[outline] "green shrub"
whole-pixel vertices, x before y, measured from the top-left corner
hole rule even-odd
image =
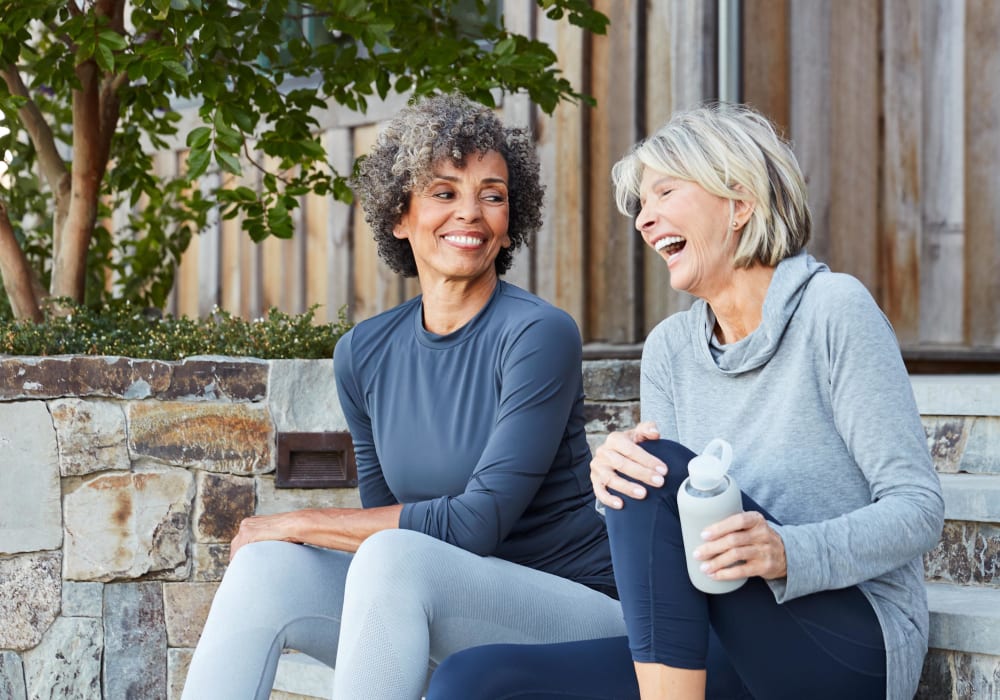
[[[147,359],[177,360],[196,355],[217,355],[274,359],[307,359],[330,358],[337,340],[351,327],[341,308],[337,323],[314,324],[315,305],[303,314],[289,315],[272,308],[265,318],[249,321],[217,309],[206,319],[191,319],[187,317],[160,316],[159,311],[147,312],[126,302],[117,303],[97,311],[61,300],[59,315],[47,309],[45,321],[39,324],[23,321],[0,321],[0,354],[33,356],[75,354],[122,356]]]

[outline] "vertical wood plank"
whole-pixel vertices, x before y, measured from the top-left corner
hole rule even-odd
[[[901,343],[912,344],[919,338],[920,306],[920,254],[922,231],[921,201],[922,163],[922,37],[921,6],[909,0],[885,0],[883,7],[883,109],[884,141],[882,171],[880,295],[881,306],[892,324]]]
[[[217,206],[208,211],[205,228],[197,235],[199,242],[197,309],[197,317],[208,317],[218,303],[220,286],[219,271],[219,234],[219,210]],[[212,170],[200,177],[199,186],[205,199],[211,199],[220,185],[222,176],[218,170]]]
[[[793,2],[790,8],[790,72],[791,88],[789,118],[789,127],[794,149],[806,181],[813,225],[809,251],[820,260],[828,261],[830,256],[830,229],[831,181],[829,165],[832,152],[831,140],[830,79],[830,21],[831,3],[819,2]]]
[[[240,255],[241,216],[229,219],[219,219],[219,265],[220,309],[236,315],[241,315],[240,283],[243,267]],[[224,178],[224,186],[228,189],[233,189],[243,183],[243,179],[227,174]],[[248,164],[243,162],[244,175],[247,171]]]
[[[363,212],[360,206],[355,206],[353,229],[355,233],[353,249],[354,254],[353,263],[355,276],[353,320],[358,321],[368,318],[401,302],[403,284],[400,278],[385,265],[378,256],[376,244],[370,229],[364,219]],[[378,133],[378,125],[357,127],[354,131],[354,152],[359,154],[368,152],[374,143]]]
[[[743,0],[742,20],[743,28],[741,45],[743,66],[742,77],[742,89],[743,101],[752,106],[773,121],[780,132],[787,136],[789,132],[789,92],[790,88],[789,33],[790,9],[788,0]]]
[[[199,286],[199,277],[200,237],[196,232],[192,237],[189,245],[181,258],[176,277],[176,300],[175,313],[179,316],[197,317],[199,312],[198,300]],[[175,154],[176,160],[176,172],[182,173],[186,167],[187,151],[180,151]]]
[[[879,65],[879,4],[866,0],[844,0],[832,6],[830,49],[831,78],[830,85],[832,121],[831,139],[835,149],[829,164],[831,172],[831,208],[829,214],[829,261],[833,269],[851,273],[866,285],[876,298],[880,298],[878,268],[879,118],[878,71],[873,68]]]
[[[920,254],[920,325],[919,342],[957,345],[963,342],[964,290],[964,87],[963,89],[965,3],[923,0],[922,36],[923,100],[921,111],[923,125],[922,212],[922,242]]]
[[[584,169],[583,106],[575,104],[561,103],[551,117],[540,115],[538,120],[537,145],[546,197],[542,227],[534,243],[534,256],[536,269],[535,292],[572,315],[585,335],[585,300],[586,198],[584,190]],[[585,90],[584,77],[585,36],[582,29],[572,25],[565,19],[557,22],[539,18],[539,38],[551,46],[559,58],[558,64],[565,77],[579,90]]]
[[[592,93],[599,103],[591,112],[591,165],[589,174],[590,228],[588,259],[588,306],[587,325],[589,340],[613,342],[635,342],[639,334],[639,322],[642,312],[639,291],[641,262],[638,245],[629,223],[615,210],[608,180],[611,165],[638,139],[637,120],[638,99],[636,82],[639,17],[643,4],[637,0],[599,0],[594,6],[610,17],[612,30],[605,36],[593,36],[592,75]]]
[[[526,93],[504,96],[500,116],[505,126],[525,129],[529,134],[534,134],[534,117],[535,107]],[[534,31],[536,3],[532,0],[507,0],[504,4],[504,19],[509,30],[533,38]],[[523,246],[515,252],[512,266],[504,276],[505,281],[530,291],[535,290],[533,249]]]
[[[717,96],[717,39],[717,21],[716,2],[693,3],[682,0],[674,0],[667,3],[653,3],[648,7],[645,34],[645,100],[643,137],[650,135],[667,122],[674,111],[695,107]],[[648,249],[634,230],[633,221],[628,220],[629,230],[641,250],[643,311],[641,335],[634,340],[642,340],[653,327],[667,316],[689,307],[694,298],[688,294],[672,290],[668,269],[661,257]]]
[[[965,81],[966,102],[965,121],[966,146],[965,185],[966,189],[965,206],[966,236],[965,259],[965,335],[968,345],[1000,347],[1000,196],[1000,80],[1000,41],[1000,4],[992,0],[966,0]]]

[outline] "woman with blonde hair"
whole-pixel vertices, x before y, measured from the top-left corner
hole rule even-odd
[[[434,676],[428,700],[444,698],[797,698],[911,698],[916,690],[927,645],[928,616],[921,555],[936,544],[943,524],[943,503],[905,367],[891,326],[857,279],[832,272],[804,251],[811,225],[803,178],[791,150],[763,116],[744,106],[714,105],[676,114],[661,130],[635,147],[612,170],[618,204],[649,247],[669,268],[671,286],[698,297],[693,306],[664,320],[650,333],[643,348],[640,391],[642,422],[630,430],[610,435],[590,464],[594,494],[605,505],[615,571],[628,637],[540,647],[493,646],[464,651],[448,659]],[[702,572],[719,582],[748,579],[739,589],[723,594],[705,594],[690,582],[681,534],[677,495],[690,459],[716,437],[732,443],[732,476],[742,491],[743,512],[709,525],[695,554]]]

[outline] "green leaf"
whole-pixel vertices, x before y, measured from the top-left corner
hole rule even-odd
[[[187,162],[188,167],[187,174],[188,178],[193,180],[203,174],[207,169],[210,162],[211,154],[207,148],[196,148],[189,151]]]
[[[204,149],[208,144],[211,139],[212,131],[210,127],[203,126],[193,129],[188,135],[186,141],[186,145],[190,148]]]
[[[231,153],[220,150],[216,150],[214,155],[217,163],[226,171],[235,175],[242,175],[242,169],[238,158]]]

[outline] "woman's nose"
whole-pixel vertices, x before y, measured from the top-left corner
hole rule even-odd
[[[481,204],[477,196],[459,197],[456,215],[459,219],[467,221],[473,221],[479,219],[481,212]]]
[[[653,217],[648,212],[646,207],[642,206],[636,216],[634,225],[637,231],[642,232],[649,227],[653,225],[654,221]]]

